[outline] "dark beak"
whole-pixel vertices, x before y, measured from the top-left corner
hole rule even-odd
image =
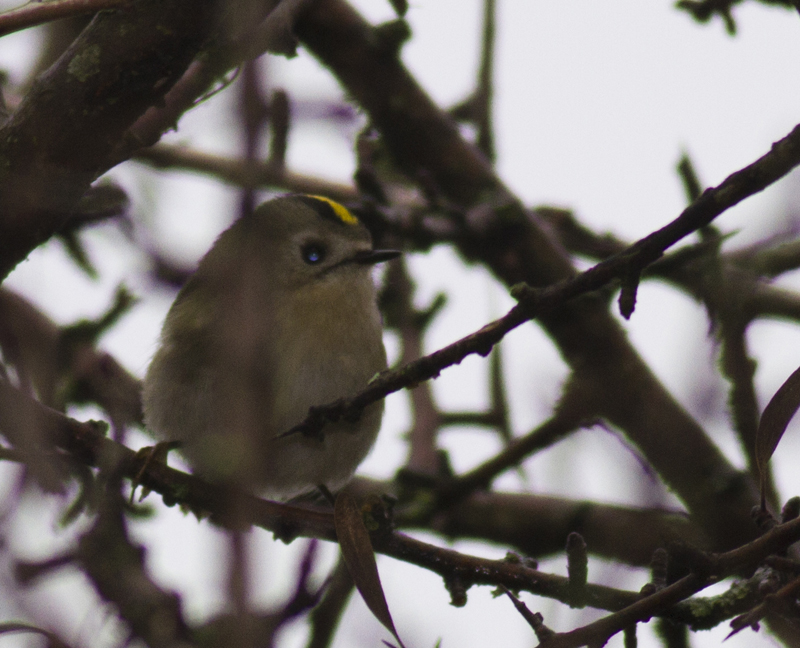
[[[395,250],[364,250],[357,253],[352,257],[352,262],[365,265],[371,265],[390,260],[396,258],[402,254],[401,251]]]

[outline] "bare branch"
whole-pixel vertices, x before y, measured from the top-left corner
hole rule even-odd
[[[54,2],[28,4],[22,7],[0,14],[0,37],[7,35],[14,32],[63,18],[97,13],[99,11],[120,8],[132,3],[132,0],[58,0]]]

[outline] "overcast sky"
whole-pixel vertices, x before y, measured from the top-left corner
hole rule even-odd
[[[515,193],[531,205],[552,204],[571,208],[588,225],[633,241],[675,218],[686,204],[674,164],[688,151],[704,184],[711,185],[764,154],[800,120],[800,18],[787,11],[746,3],[735,10],[739,34],[730,38],[719,20],[700,26],[667,2],[499,0],[495,104],[499,174]],[[426,571],[384,558],[379,562],[397,627],[410,646],[432,646],[440,636],[444,646],[531,646],[531,631],[506,600],[492,599],[488,588],[472,588],[467,609],[452,609],[440,580]],[[134,288],[148,288],[144,264],[111,227],[90,234],[89,248],[105,276],[95,284],[66,263],[57,243],[36,252],[7,281],[63,322],[97,314],[121,279]],[[162,180],[139,166],[114,172],[134,198],[134,213],[157,224],[160,244],[176,257],[192,264],[230,219],[236,193],[210,180],[175,173]],[[471,92],[478,60],[482,6],[475,0],[416,0],[407,14],[414,34],[402,57],[428,92],[444,107],[459,102]],[[713,367],[702,309],[661,285],[644,285],[629,329],[632,340],[671,390],[691,411],[698,373]],[[530,467],[527,487],[566,495],[624,502],[634,500],[629,481],[646,480],[632,455],[606,433],[592,430]],[[220,575],[204,569],[209,549],[219,551],[220,538],[206,526],[171,509],[160,514],[160,523],[139,525],[136,532],[154,546],[148,558],[167,586],[183,591],[189,610],[200,615],[221,602]],[[412,258],[422,304],[441,288],[452,292],[451,305],[429,334],[430,351],[501,315],[512,302],[484,271],[464,268],[450,250],[438,249],[426,257]],[[547,339],[531,324],[504,343],[507,372],[515,386],[513,412],[516,433],[523,433],[548,413],[566,370]],[[728,246],[737,246],[796,226],[800,176],[794,174],[764,194],[751,199],[717,220],[723,231],[740,230]],[[300,124],[292,135],[289,159],[292,168],[348,182],[355,164],[347,133],[312,124]],[[756,378],[762,406],[800,361],[800,337],[793,325],[759,324],[749,338],[760,365]],[[171,294],[145,299],[103,344],[139,376],[145,371]],[[239,140],[233,126],[219,122],[222,103],[234,94],[225,92],[185,117],[171,139],[212,151],[237,153]],[[271,82],[287,87],[295,99],[343,96],[337,85],[302,49],[297,59],[270,61]],[[403,395],[390,398],[384,431],[363,472],[390,477],[405,454],[401,434],[408,422]],[[444,373],[436,385],[437,394],[449,407],[474,406],[484,398],[482,361],[469,361]],[[277,590],[292,573],[285,560],[296,554],[261,533],[257,541],[263,562],[260,600]],[[351,606],[335,646],[374,646],[386,636],[357,599]],[[0,39],[0,65],[21,79],[36,43],[32,32]],[[468,467],[495,446],[485,435],[465,433],[454,440],[446,435],[456,468]],[[562,631],[591,618],[525,595],[529,606],[542,611],[549,626]],[[85,638],[106,627],[91,607],[93,599],[74,595],[76,632]],[[33,513],[18,523],[17,542],[48,535],[53,521]],[[796,467],[778,462],[778,478],[785,498],[798,492]],[[364,0],[355,3],[374,21],[392,18],[388,1]],[[773,645],[769,640],[746,631],[726,643],[728,647]],[[715,439],[739,466],[738,448],[725,428]],[[719,646],[726,629],[693,637],[694,646]],[[500,557],[505,550],[459,543],[458,549]],[[608,582],[614,572],[594,562],[589,579]],[[779,453],[797,453],[797,442],[787,437]],[[522,487],[513,474],[500,483],[509,489]],[[655,645],[646,631],[640,633],[640,646]],[[563,573],[566,566],[555,560],[544,567]],[[618,583],[636,589],[647,579]],[[301,630],[286,645],[302,645]],[[575,491],[572,475],[581,475],[580,493]],[[372,627],[369,639],[359,632]],[[618,636],[608,646],[622,646]]]

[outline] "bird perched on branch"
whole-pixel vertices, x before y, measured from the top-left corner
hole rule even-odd
[[[327,424],[320,435],[285,434],[304,420],[311,408],[363,390],[373,376],[387,367],[372,266],[400,255],[396,250],[373,250],[370,234],[363,224],[341,204],[320,196],[294,195],[267,201],[221,235],[179,293],[166,318],[159,347],[148,370],[143,389],[145,424],[160,440],[180,442],[182,452],[197,473],[211,480],[251,489],[275,499],[286,499],[322,486],[334,491],[346,483],[374,444],[382,418],[383,402],[368,405],[357,422],[343,421]]]

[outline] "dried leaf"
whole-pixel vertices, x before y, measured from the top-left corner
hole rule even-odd
[[[383,591],[369,535],[360,510],[356,504],[354,498],[345,490],[337,495],[334,508],[334,522],[337,536],[345,563],[356,586],[367,606],[373,614],[392,634],[399,644],[400,648],[404,648],[395,628]]]
[[[766,493],[767,465],[783,435],[790,421],[800,406],[800,368],[797,368],[781,386],[764,409],[756,435],[755,448],[755,456],[760,475],[762,507],[764,507]]]

